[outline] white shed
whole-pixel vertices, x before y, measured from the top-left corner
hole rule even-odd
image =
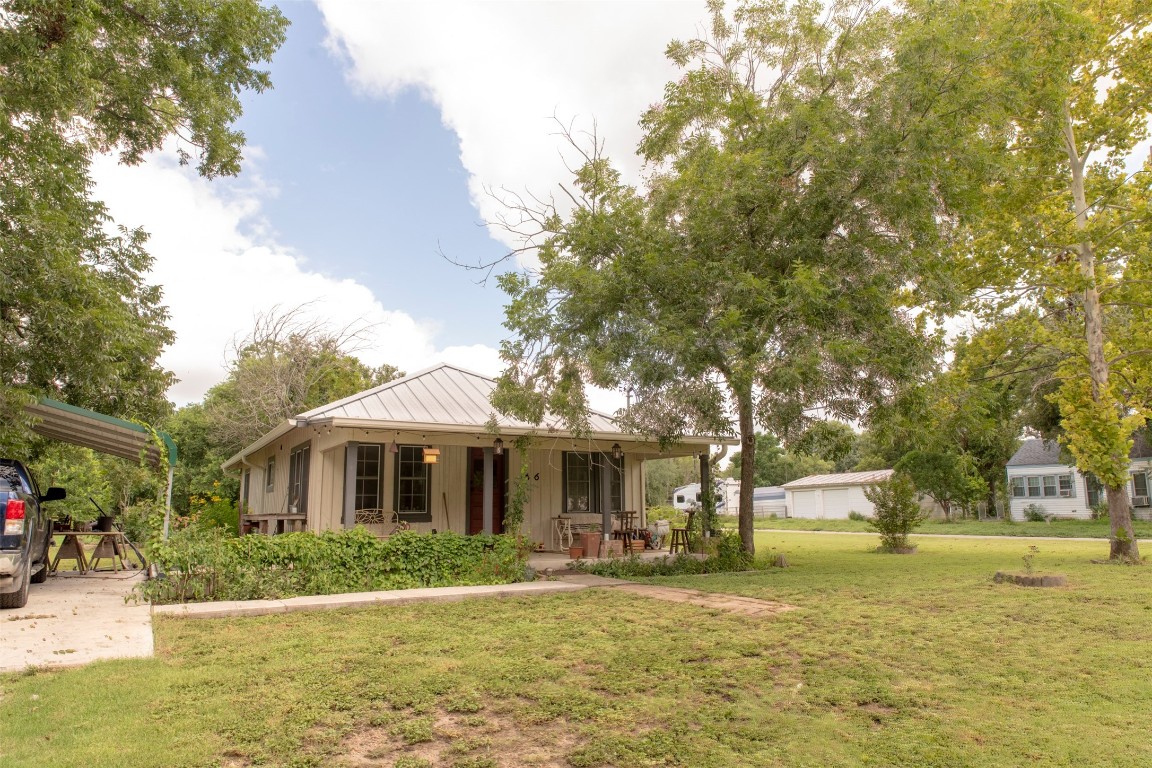
[[[848,519],[851,511],[870,517],[875,509],[864,495],[864,489],[891,476],[891,469],[863,472],[815,475],[792,481],[783,485],[786,496],[787,515],[791,517],[813,519]]]

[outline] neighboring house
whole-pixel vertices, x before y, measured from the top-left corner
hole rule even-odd
[[[792,481],[783,485],[786,496],[787,517],[818,519],[848,519],[851,511],[870,517],[875,509],[864,495],[864,488],[890,478],[892,469],[874,471],[815,475]]]
[[[563,515],[578,523],[602,523],[621,512],[636,511],[639,525],[644,525],[644,460],[704,453],[712,443],[735,442],[709,437],[686,437],[681,444],[662,453],[657,444],[620,431],[611,417],[593,412],[587,435],[578,438],[551,422],[539,427],[495,414],[488,400],[496,384],[492,379],[450,365],[442,364],[314,409],[287,421],[223,463],[225,470],[240,472],[244,520],[268,532],[339,530],[393,515],[418,531],[499,532],[521,468],[521,455],[512,445],[517,436],[535,433],[526,455],[530,488],[522,532],[537,542],[553,543],[554,518]]]
[[[1091,507],[1099,502],[1106,501],[1104,490],[1094,478],[1078,471],[1054,440],[1027,439],[1007,463],[1006,474],[1011,495],[1010,506],[1012,520],[1025,520],[1027,507],[1034,504],[1041,508],[1041,514],[1059,518],[1091,519]],[[1142,519],[1152,519],[1152,508],[1150,504],[1149,471],[1152,466],[1152,447],[1142,435],[1137,435],[1130,453],[1130,469],[1128,491],[1135,516]]]

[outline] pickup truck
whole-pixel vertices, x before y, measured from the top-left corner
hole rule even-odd
[[[29,583],[41,583],[47,578],[49,567],[49,550],[52,540],[52,523],[43,507],[43,503],[64,499],[67,493],[61,488],[50,488],[43,495],[25,466],[18,461],[0,458],[0,520],[3,526],[0,530],[0,609],[21,608],[27,604]]]

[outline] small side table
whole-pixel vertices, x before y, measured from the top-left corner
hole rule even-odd
[[[688,528],[671,528],[671,538],[669,546],[669,552],[674,553],[681,551],[687,552],[689,548],[688,537]]]

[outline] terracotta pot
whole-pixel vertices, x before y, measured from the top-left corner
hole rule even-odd
[[[589,558],[598,558],[600,554],[601,533],[582,533],[580,536],[580,541],[585,554]]]
[[[583,547],[575,546],[569,547],[569,553],[570,559],[576,560],[582,558],[584,553]]]

